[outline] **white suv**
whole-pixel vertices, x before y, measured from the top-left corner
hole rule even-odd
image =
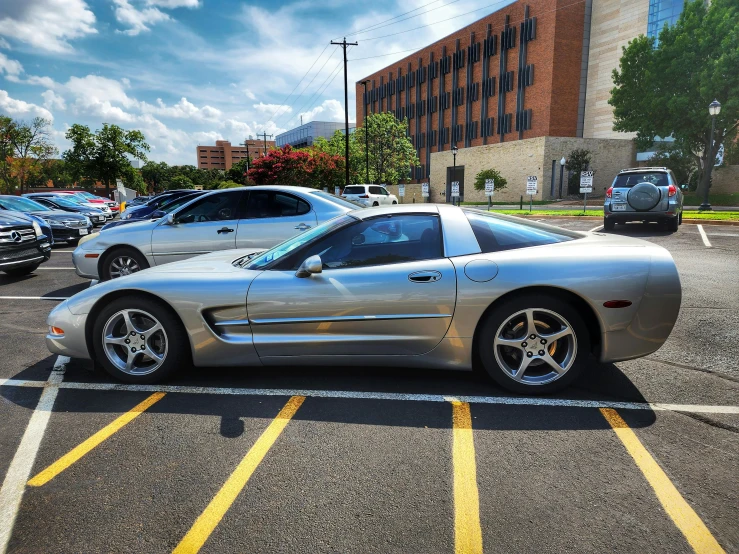
[[[382,186],[361,184],[362,185],[351,185],[344,188],[341,197],[367,206],[373,206],[398,204],[398,200],[396,196],[391,194]]]

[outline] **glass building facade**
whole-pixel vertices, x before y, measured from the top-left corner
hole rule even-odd
[[[683,9],[685,0],[650,0],[649,4],[647,36],[653,37],[657,37],[665,24],[674,25]]]
[[[301,148],[311,146],[316,138],[320,136],[325,138],[330,139],[337,129],[344,133],[345,122],[333,122],[313,121],[276,136],[275,141],[278,148],[288,144],[296,148]],[[350,134],[354,131],[350,126]]]

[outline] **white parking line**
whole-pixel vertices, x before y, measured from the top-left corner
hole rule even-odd
[[[567,407],[582,408],[606,408],[636,410],[670,411],[704,413],[739,414],[739,406],[725,405],[705,405],[601,401],[560,399],[529,397],[463,396],[453,395],[373,392],[353,391],[282,389],[258,389],[219,387],[207,387],[168,385],[139,385],[131,384],[64,382],[58,385],[61,389],[107,391],[164,392],[171,393],[252,396],[302,396],[316,398],[336,398],[436,402],[448,402],[452,400],[478,404]],[[47,384],[42,381],[7,379],[0,379],[0,386],[34,387],[43,387]]]
[[[604,226],[601,224],[591,229],[587,232],[593,232],[602,228]]]
[[[713,247],[712,246],[704,230],[702,225],[698,224],[697,227],[705,246],[709,248]]]
[[[68,299],[70,297],[54,297],[32,296],[0,296],[0,299],[7,300],[48,300],[59,301]]]
[[[75,251],[71,250],[52,250],[52,253],[72,253]]]
[[[40,386],[45,387],[34,411],[30,418],[23,436],[8,469],[0,491],[0,552],[6,552],[22,497],[51,414],[53,406],[59,390],[58,385],[63,381],[64,367],[59,358],[66,358],[60,356],[54,366],[54,369],[46,382],[39,382]]]
[[[73,270],[76,268],[72,267],[40,267],[36,269],[39,270]]]

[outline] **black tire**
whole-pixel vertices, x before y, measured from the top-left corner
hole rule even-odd
[[[28,275],[33,272],[38,268],[40,264],[32,264],[34,265],[25,266],[17,268],[7,269],[3,271],[8,275],[15,277]]]
[[[586,366],[591,349],[590,336],[586,325],[575,307],[553,294],[532,293],[508,299],[493,309],[480,324],[476,340],[478,354],[483,366],[492,379],[502,387],[516,393],[530,395],[550,394],[567,387],[580,375]],[[576,347],[574,361],[562,376],[551,382],[539,384],[529,384],[517,381],[502,368],[496,359],[493,341],[499,328],[515,314],[525,309],[550,310],[566,320],[574,334]],[[527,340],[524,335],[523,340]]]
[[[113,249],[106,253],[100,265],[100,273],[101,281],[106,281],[116,277],[111,277],[111,265],[114,260],[122,256],[126,256],[134,260],[139,267],[138,271],[148,268],[149,265],[145,257],[135,249],[126,247],[113,248]]]
[[[374,207],[379,206],[379,203],[377,202],[373,202],[372,206]]]
[[[170,377],[175,371],[191,366],[191,352],[188,336],[180,320],[169,306],[162,302],[147,296],[137,295],[132,295],[119,298],[106,305],[97,315],[94,322],[92,336],[95,359],[110,376],[127,383],[148,384],[160,382]],[[141,375],[134,375],[124,372],[111,362],[105,352],[103,345],[103,329],[110,318],[119,311],[124,309],[133,310],[142,310],[154,316],[164,328],[167,340],[167,351],[164,361],[160,367],[150,373]]]
[[[609,218],[604,218],[604,225],[603,223],[604,230],[613,230],[615,226],[615,222],[612,220],[607,219]]]
[[[678,217],[677,217],[666,220],[666,222],[665,222],[667,230],[670,232],[676,232],[678,231],[679,221]]]
[[[682,211],[681,211],[678,217],[678,225],[682,225],[683,215]]]
[[[70,239],[66,241],[68,245],[73,246],[77,246],[79,242],[80,239],[78,238],[74,238],[76,239]]]
[[[397,201],[392,201],[392,203],[393,205],[397,205]]]

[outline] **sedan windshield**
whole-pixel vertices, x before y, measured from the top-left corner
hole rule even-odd
[[[323,198],[343,207],[349,208],[351,209],[364,208],[365,206],[357,202],[354,202],[323,191],[318,191],[310,193]]]
[[[352,216],[342,215],[327,221],[310,230],[295,236],[276,246],[251,258],[244,258],[240,263],[241,267],[246,267],[246,269],[262,269],[273,262],[281,258],[296,249],[326,234],[330,233],[336,229],[345,225],[357,221]]]
[[[51,211],[51,209],[27,198],[4,196],[0,198],[0,204],[5,209],[25,212],[42,211]]]
[[[49,200],[61,207],[72,208],[76,209],[80,207],[80,205],[68,199],[64,198],[53,198]]]

